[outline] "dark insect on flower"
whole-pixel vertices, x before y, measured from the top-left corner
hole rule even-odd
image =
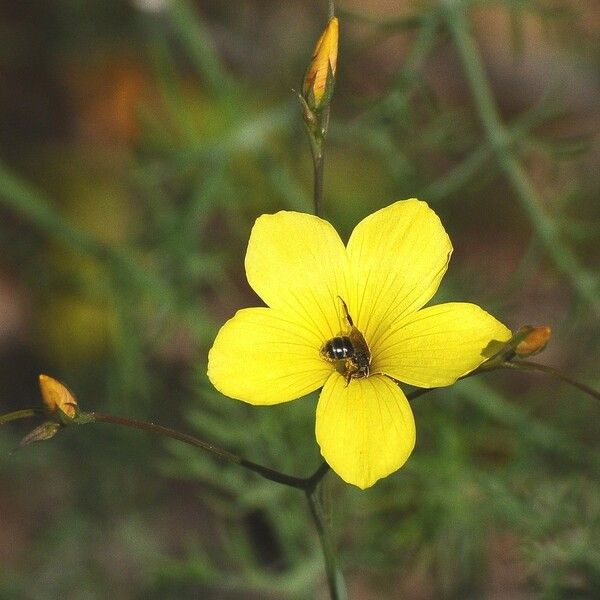
[[[370,375],[371,354],[367,343],[362,333],[355,327],[352,319],[348,311],[347,306],[343,299],[339,297],[344,311],[346,320],[350,328],[349,334],[337,336],[325,342],[321,349],[321,354],[326,360],[335,364],[337,369],[345,376],[347,386],[352,378],[362,378]]]

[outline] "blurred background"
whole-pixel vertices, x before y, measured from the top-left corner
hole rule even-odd
[[[259,302],[245,281],[243,258],[250,228],[258,214],[285,209],[311,211],[312,173],[310,154],[294,90],[299,88],[314,45],[326,21],[325,1],[205,0],[36,0],[0,3],[0,413],[40,404],[36,375],[44,372],[67,383],[84,408],[151,420],[188,431],[257,462],[303,477],[320,464],[314,437],[315,396],[277,407],[255,408],[220,396],[206,380],[206,355],[218,327],[239,308]],[[522,324],[552,325],[554,337],[540,360],[598,388],[599,245],[599,4],[578,0],[415,1],[340,0],[341,48],[326,157],[324,214],[346,237],[360,218],[398,199],[416,196],[429,202],[440,215],[456,248],[437,300],[475,301],[515,330]],[[593,399],[539,374],[491,373],[426,395],[414,402],[419,442],[407,466],[364,493],[345,485],[331,473],[321,489],[352,599],[391,598],[599,598],[600,590],[600,406]],[[53,440],[11,452],[34,421],[21,421],[0,429],[0,599],[193,598],[327,598],[321,554],[302,494],[145,433],[100,424],[63,431]]]

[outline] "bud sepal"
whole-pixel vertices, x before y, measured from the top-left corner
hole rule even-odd
[[[512,338],[501,347],[497,353],[480,366],[478,370],[487,370],[497,368],[510,361],[516,357],[521,358],[527,357],[542,352],[545,348],[551,335],[551,328],[548,326],[535,327],[526,325],[519,328]]]

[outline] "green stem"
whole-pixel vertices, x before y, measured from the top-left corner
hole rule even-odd
[[[557,268],[565,277],[576,292],[592,306],[596,313],[600,315],[600,302],[597,291],[597,283],[591,274],[580,266],[578,258],[563,242],[559,235],[558,227],[542,208],[542,203],[524,168],[511,145],[509,132],[501,120],[479,50],[470,32],[464,3],[460,0],[445,0],[443,4],[446,21],[459,55],[473,98],[478,115],[501,168],[512,187],[535,232]]]
[[[331,20],[335,15],[335,9],[334,0],[328,0],[328,20]]]
[[[330,466],[324,461],[323,461],[316,471],[310,477],[306,479],[305,491],[308,495],[308,493],[313,493],[316,488],[318,484],[323,478],[330,470]]]
[[[329,466],[324,460],[315,473],[305,481],[305,493],[311,515],[316,527],[323,555],[329,591],[331,600],[346,600],[347,594],[343,575],[337,564],[336,555],[322,511],[321,505],[317,493],[317,485],[329,470]],[[329,123],[330,108],[329,103],[318,117],[318,129],[307,126],[313,161],[314,183],[314,214],[320,217],[323,203],[324,171],[324,142],[327,134]],[[332,19],[335,13],[333,0],[328,1],[328,18]]]
[[[5,414],[0,416],[0,425],[3,425],[12,421],[23,419],[40,415],[45,414],[45,411],[41,409],[29,408],[31,409],[24,409]]]
[[[314,203],[314,213],[317,217],[321,215],[323,199],[324,173],[324,163],[323,140],[311,140],[311,146],[313,161],[314,185],[313,195]]]
[[[323,514],[322,507],[315,490],[311,491],[306,490],[306,496],[312,517],[316,527],[324,558],[328,586],[331,600],[347,600],[347,593],[343,575],[338,566],[336,556],[332,542],[330,538],[325,518]]]

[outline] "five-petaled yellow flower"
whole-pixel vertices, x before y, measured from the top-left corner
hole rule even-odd
[[[284,211],[258,218],[251,233],[245,263],[248,282],[268,307],[242,309],[220,329],[209,355],[208,376],[217,389],[228,396],[256,405],[269,405],[296,399],[322,387],[316,413],[316,438],[326,462],[346,481],[364,489],[403,466],[415,445],[415,426],[411,408],[397,382],[428,388],[450,385],[485,361],[500,344],[509,340],[512,332],[475,304],[449,303],[422,308],[434,295],[446,270],[452,250],[451,243],[437,215],[423,202],[413,199],[395,203],[367,217],[355,227],[346,247],[330,223],[309,214]],[[332,361],[323,350],[327,343],[337,337],[338,346],[348,339],[350,324],[344,313],[344,302],[355,328],[364,336],[370,355],[368,369],[354,373],[347,359]]]

